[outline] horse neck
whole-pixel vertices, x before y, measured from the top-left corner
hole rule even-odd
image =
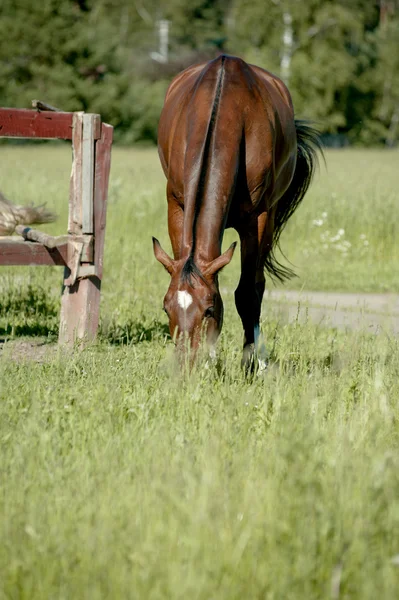
[[[234,193],[239,156],[239,149],[236,145],[230,149],[222,148],[210,154],[209,159],[203,167],[204,171],[201,175],[201,183],[198,187],[195,201],[185,206],[184,215],[182,243],[182,254],[192,255],[200,262],[210,262],[220,255],[223,237],[232,198]]]

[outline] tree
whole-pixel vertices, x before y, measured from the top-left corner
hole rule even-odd
[[[340,135],[355,143],[395,145],[399,134],[399,62],[397,50],[399,39],[399,0],[265,0],[62,0],[43,0],[40,4],[27,0],[3,0],[0,6],[0,29],[7,34],[0,36],[0,105],[29,106],[32,98],[39,98],[63,109],[101,112],[103,118],[115,126],[116,139],[132,142],[145,139],[156,141],[157,122],[167,85],[175,74],[190,64],[211,59],[222,51],[236,54],[281,76],[289,86],[298,115],[315,119],[326,134]],[[167,20],[169,24],[168,60],[160,63],[152,59],[158,48],[159,20]]]

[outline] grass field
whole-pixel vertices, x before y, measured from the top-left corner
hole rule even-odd
[[[0,357],[0,476],[0,599],[56,599],[85,598],[180,599],[355,600],[396,599],[399,582],[399,341],[385,334],[373,337],[364,332],[347,333],[308,324],[284,324],[265,307],[262,329],[271,355],[271,365],[265,376],[248,381],[239,369],[241,330],[232,295],[239,273],[239,254],[222,274],[226,313],[217,366],[199,365],[190,377],[177,374],[161,304],[169,278],[152,256],[151,235],[156,235],[168,250],[163,179],[154,150],[114,150],[110,192],[100,339],[83,353],[63,355],[50,343],[41,362],[14,355],[13,339],[37,336],[52,343],[57,333],[61,272],[56,269],[1,268],[0,277],[0,335],[8,339]],[[283,249],[301,276],[288,285],[309,290],[399,291],[398,254],[399,205],[396,201],[398,152],[348,150],[327,153],[328,173],[323,167],[308,196],[282,236]],[[47,201],[60,215],[59,221],[45,229],[57,233],[65,232],[70,155],[67,146],[0,147],[0,179],[2,191],[17,203]],[[236,236],[227,232],[225,246]]]

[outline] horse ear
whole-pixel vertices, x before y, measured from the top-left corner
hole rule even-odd
[[[170,274],[172,274],[174,262],[162,248],[159,241],[153,236],[153,249],[155,257],[165,268]]]
[[[234,242],[224,253],[212,261],[209,265],[204,272],[204,276],[208,277],[213,276],[217,273],[228,264],[229,264],[233,256],[237,242]]]

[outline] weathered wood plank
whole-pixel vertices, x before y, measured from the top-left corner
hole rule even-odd
[[[92,234],[94,230],[93,215],[94,166],[94,132],[96,115],[92,114],[83,114],[83,121],[82,150],[82,232],[88,234]]]
[[[17,265],[34,266],[41,266],[45,265],[52,266],[66,266],[68,258],[68,243],[52,248],[48,248],[44,245],[33,242],[29,242],[19,239],[17,240],[1,238],[0,243],[0,265],[17,266]]]
[[[0,108],[0,137],[7,137],[38,138],[53,139],[55,138],[72,140],[72,129],[73,113],[64,112],[38,112],[34,110]]]
[[[94,193],[94,223],[95,245],[95,253],[94,260],[99,278],[102,279],[103,267],[103,261],[106,221],[107,209],[108,190],[111,161],[111,152],[113,137],[113,127],[107,124],[103,123],[101,140],[96,143],[95,172]]]
[[[72,155],[72,167],[70,181],[69,204],[68,229],[68,233],[73,234],[81,234],[82,230],[82,208],[81,204],[82,196],[82,147],[83,125],[83,112],[76,112],[73,117]]]
[[[64,285],[72,286],[76,281],[79,268],[83,251],[83,245],[81,242],[71,241],[69,245],[68,252],[68,269],[69,275],[67,279],[64,278]]]
[[[44,245],[49,248],[53,248],[63,244],[68,243],[70,237],[69,235],[59,236],[52,236],[38,230],[27,227],[23,225],[19,225],[15,228],[15,232],[23,237],[27,241],[37,242]]]
[[[64,112],[64,111],[49,104],[36,99],[32,100],[32,107],[38,110],[43,111],[60,112]]]
[[[99,306],[100,290],[100,280],[96,277],[90,277],[83,279],[79,279],[71,286],[64,286],[61,302],[61,308],[59,338],[59,344],[64,345],[71,346],[77,342],[87,343],[95,339],[97,333],[99,316],[97,307]],[[69,274],[69,268],[65,271]]]
[[[24,238],[25,241],[36,242],[45,246],[50,249],[64,245],[66,243],[72,244],[74,242],[81,243],[83,248],[81,258],[83,262],[93,263],[94,259],[94,236],[90,235],[70,236],[72,235],[56,236],[52,236],[32,228],[20,225],[16,227],[16,232]],[[1,253],[2,244],[9,242],[16,243],[23,243],[19,237],[15,236],[0,236],[0,251]]]
[[[101,283],[103,262],[103,254],[106,218],[106,210],[113,129],[110,125],[102,124],[102,131],[101,140],[96,142],[95,155],[94,200],[94,220],[95,242],[94,254],[95,268],[95,275],[79,280],[72,286],[65,285],[62,294],[60,323],[59,344],[72,345],[78,340],[88,342],[94,339],[98,330]],[[67,281],[70,274],[69,268],[65,271],[65,281]],[[84,273],[86,265],[82,264],[81,268]]]
[[[42,260],[41,256],[45,254],[44,250],[34,250],[34,248],[43,247],[49,250],[62,247],[61,254],[64,258],[68,256],[62,248],[66,245],[70,245],[75,242],[83,244],[83,248],[81,256],[81,260],[85,263],[92,264],[94,259],[94,251],[93,236],[58,236],[54,237],[54,244],[48,247],[47,244],[37,243],[37,240],[27,241],[21,240],[21,238],[16,236],[0,236],[0,264],[6,264],[1,262],[1,256],[11,254],[17,254],[21,256],[25,254],[33,260],[35,255],[39,256],[39,261]],[[47,262],[50,265],[59,263]],[[28,264],[34,265],[33,261]],[[43,264],[42,262],[37,264]]]

